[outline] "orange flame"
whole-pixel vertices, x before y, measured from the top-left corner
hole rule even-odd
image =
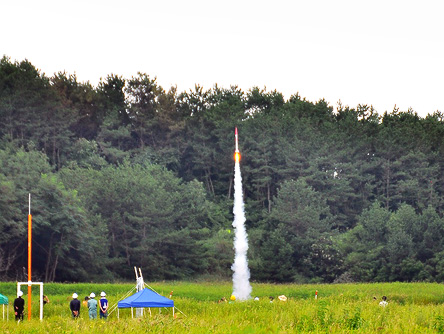
[[[235,152],[234,154],[234,158],[235,162],[238,162],[236,163],[240,162],[241,158],[241,156],[240,152]]]

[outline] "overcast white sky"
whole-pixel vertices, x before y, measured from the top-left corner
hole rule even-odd
[[[295,92],[314,102],[324,97],[334,108],[340,99],[344,105],[372,104],[378,112],[392,111],[395,103],[403,112],[410,107],[423,117],[437,110],[444,112],[444,2],[436,0],[408,1],[374,0],[370,1],[342,0],[287,1],[235,0],[214,1],[208,0],[126,0],[122,1],[82,0],[2,0],[0,4],[0,56],[7,55],[13,61],[27,59],[48,76],[63,70],[71,74],[75,73],[80,81],[89,81],[94,85],[111,73],[130,78],[140,71],[157,78],[158,83],[167,90],[172,85],[177,85],[179,91],[188,90],[198,83],[208,90],[216,83],[222,87],[237,85],[246,92],[254,86],[282,92],[287,100]]]

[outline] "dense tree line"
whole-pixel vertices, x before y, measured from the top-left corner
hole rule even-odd
[[[268,281],[324,282],[345,281],[438,281],[444,278],[443,246],[444,240],[444,116],[439,111],[422,118],[413,110],[379,113],[370,106],[360,104],[355,108],[339,104],[336,111],[324,100],[313,103],[296,94],[285,100],[281,93],[253,87],[246,93],[237,87],[204,89],[198,85],[190,91],[180,92],[173,86],[167,91],[148,75],[141,72],[129,79],[111,73],[96,86],[76,80],[76,76],[61,72],[48,77],[26,60],[13,62],[5,55],[0,61],[0,278],[26,280],[27,194],[32,193],[34,226],[34,272],[44,281],[112,280],[132,277],[132,266],[141,266],[147,279],[186,279],[202,276],[230,277],[232,264],[233,130],[238,126],[242,156],[241,167],[250,247],[248,257],[253,280]]]

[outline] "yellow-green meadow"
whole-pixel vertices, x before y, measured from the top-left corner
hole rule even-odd
[[[117,319],[117,312],[112,313],[106,321],[98,319],[93,321],[89,320],[86,308],[82,307],[80,319],[76,320],[71,319],[69,308],[72,293],[76,292],[81,300],[92,292],[98,294],[102,291],[106,291],[109,302],[113,305],[133,288],[134,284],[100,284],[94,283],[69,284],[53,283],[45,284],[45,294],[50,298],[50,303],[44,306],[44,318],[41,322],[38,318],[37,288],[33,288],[33,312],[31,321],[15,322],[11,304],[15,297],[16,285],[12,283],[0,283],[0,293],[9,297],[9,321],[1,321],[2,333],[74,333],[78,332],[117,333],[278,333],[444,333],[444,285],[433,283],[384,283],[362,284],[309,284],[305,285],[253,283],[253,297],[250,301],[218,302],[223,296],[229,300],[231,292],[231,282],[157,282],[149,285],[161,295],[168,296],[172,290],[176,308],[175,318],[170,309],[151,309],[151,316],[146,309],[142,319],[131,318],[131,313],[129,309],[120,310],[120,319]],[[383,295],[387,296],[388,304],[385,308],[378,305]],[[277,299],[281,294],[289,298],[285,302]],[[252,300],[257,296],[259,301]],[[269,297],[274,297],[273,303]],[[314,298],[317,290],[318,297]]]

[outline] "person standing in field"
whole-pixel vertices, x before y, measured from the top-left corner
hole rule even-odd
[[[50,303],[50,301],[48,297],[49,296],[43,295],[43,305],[45,305],[49,303]]]
[[[379,304],[380,306],[384,307],[388,305],[387,298],[388,297],[384,296],[383,295],[382,300]]]
[[[107,315],[108,305],[108,301],[106,298],[106,293],[102,291],[101,294],[101,298],[99,302],[100,302],[100,319],[106,319],[108,314]]]
[[[82,304],[84,307],[88,307],[88,304],[89,296],[85,296],[84,300],[83,300]]]
[[[77,299],[78,297],[77,293],[73,293],[72,298],[73,298],[70,303],[70,311],[71,309],[73,319],[77,319],[79,317],[80,311],[80,301]]]
[[[97,300],[93,299],[95,298],[95,294],[92,292],[90,295],[90,299],[89,299],[87,304],[88,306],[88,310],[90,319],[97,319],[97,307],[98,303]]]
[[[24,319],[24,310],[25,302],[23,298],[22,299],[23,293],[24,292],[20,291],[18,292],[18,296],[14,301],[13,305],[15,316],[16,321],[19,321]]]

